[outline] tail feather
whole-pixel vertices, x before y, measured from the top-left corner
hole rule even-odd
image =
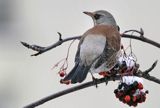
[[[66,81],[66,80],[70,80],[73,76],[78,66],[78,63],[76,63],[72,70],[71,70],[69,74],[67,74],[63,80]]]
[[[82,72],[79,76],[79,82],[83,82],[81,81],[85,80],[86,77],[90,68],[89,66],[86,66]]]
[[[73,84],[79,82],[79,83],[83,81],[83,79],[84,81],[86,77],[90,68],[87,66],[76,64],[69,74],[63,79],[63,81],[70,80],[71,80],[71,84],[72,82]]]
[[[74,74],[72,78],[71,79],[71,83],[74,83],[72,84],[79,82],[80,78],[80,76],[83,72],[85,68],[85,66],[83,65],[78,65],[77,69],[76,69]]]

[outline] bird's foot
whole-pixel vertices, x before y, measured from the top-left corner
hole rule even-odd
[[[98,87],[98,79],[93,76],[92,77],[93,82],[95,85],[97,89]]]
[[[99,75],[103,76],[105,79],[106,86],[108,83],[108,77],[112,76],[111,75],[111,73],[106,71],[102,71],[104,72],[100,72]]]
[[[105,77],[105,83],[107,86],[108,82],[108,77]]]

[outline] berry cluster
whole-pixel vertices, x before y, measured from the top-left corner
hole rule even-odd
[[[137,71],[139,67],[139,64],[137,64],[135,58],[131,56],[121,56],[120,58],[119,56],[118,62],[116,64],[110,71],[107,72],[103,71],[105,72],[101,72],[98,74],[104,77],[108,77],[110,76],[114,77],[114,75],[120,75],[125,76],[132,75],[136,75]]]
[[[67,70],[63,69],[58,72],[58,73],[60,77],[64,77],[66,75],[66,71]],[[63,84],[69,85],[71,82],[70,80],[65,81],[61,80],[60,79],[60,83]]]
[[[112,70],[113,71],[117,71],[117,74],[120,74],[124,76],[127,75],[132,75],[136,74],[137,70],[138,70],[139,66],[136,62],[136,60],[131,56],[127,56],[125,57],[119,57],[119,58],[118,62]]]
[[[146,98],[146,94],[148,94],[148,90],[144,90],[143,85],[141,82],[134,80],[133,82],[129,81],[129,82],[133,84],[128,84],[130,83],[126,82],[125,81],[120,83],[117,89],[114,90],[114,91],[116,98],[117,98],[122,102],[128,104],[130,106],[137,106],[139,102],[140,103],[145,102]],[[133,76],[127,76],[131,78]]]

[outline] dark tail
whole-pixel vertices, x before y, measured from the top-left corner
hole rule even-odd
[[[68,75],[64,77],[66,78],[63,79],[63,81],[71,80],[71,84],[72,82],[73,84],[79,82],[80,83],[84,80],[85,80],[86,77],[90,68],[88,67],[90,66],[79,65],[79,63],[76,63],[74,67]]]

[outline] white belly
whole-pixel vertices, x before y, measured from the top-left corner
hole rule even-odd
[[[92,63],[96,58],[100,56],[100,53],[101,55],[105,47],[106,42],[106,38],[103,36],[87,36],[83,41],[83,42],[80,47],[80,57],[82,61],[82,63],[88,65],[92,64]]]

